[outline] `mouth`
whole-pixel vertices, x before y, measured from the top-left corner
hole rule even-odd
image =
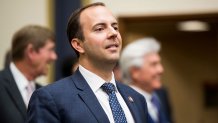
[[[111,45],[107,45],[106,48],[107,49],[111,50],[115,50],[120,46],[117,44],[109,44]]]
[[[155,76],[154,79],[154,80],[159,81],[161,81],[161,75],[157,75],[159,76]]]

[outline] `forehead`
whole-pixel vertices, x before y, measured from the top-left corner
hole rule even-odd
[[[104,6],[93,6],[91,7],[90,7],[84,10],[80,15],[80,21],[81,25],[84,25],[88,23],[89,24],[94,24],[100,22],[109,22],[113,23],[118,21],[116,19],[109,10]]]
[[[43,47],[41,48],[50,47],[55,47],[55,42],[53,40],[50,39],[46,40],[46,41]]]
[[[144,60],[147,62],[159,61],[161,59],[158,53],[157,52],[153,52],[151,53],[150,53],[144,56]]]

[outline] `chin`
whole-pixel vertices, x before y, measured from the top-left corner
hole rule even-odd
[[[160,89],[162,86],[162,84],[157,84],[155,85],[154,86],[155,89]]]
[[[112,59],[117,62],[119,60],[119,56],[115,56],[117,57],[113,57]]]
[[[153,87],[156,89],[160,89],[162,87],[162,83],[160,81],[156,81],[154,82],[153,80]]]
[[[114,55],[107,58],[108,61],[113,61],[117,62],[119,60],[119,56],[116,56]]]
[[[48,70],[44,70],[44,72],[43,70],[41,75],[47,75],[48,74]]]
[[[112,64],[115,64],[119,61],[116,59],[111,59],[107,61]]]

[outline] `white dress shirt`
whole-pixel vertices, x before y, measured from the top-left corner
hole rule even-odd
[[[144,96],[146,100],[148,109],[148,112],[152,119],[156,122],[158,121],[158,110],[155,105],[151,102],[152,94],[150,94],[143,90],[138,87],[131,85],[132,88]]]
[[[31,85],[34,91],[35,89],[35,83],[32,81],[28,81],[27,79],[20,71],[12,61],[10,64],[10,69],[12,73],[13,77],[20,92],[26,106],[27,108],[29,101],[29,96],[31,96],[27,90],[27,88],[28,84],[32,84]]]
[[[95,74],[89,71],[80,65],[79,66],[79,70],[87,82],[88,84],[91,88],[97,98],[99,102],[109,119],[110,123],[114,123],[113,115],[110,106],[109,101],[109,97],[107,93],[103,91],[101,87],[106,81],[102,79],[102,78]],[[118,90],[116,86],[115,79],[114,80],[114,75],[112,72],[112,80],[110,82],[114,84],[116,89],[116,94],[118,101],[120,104],[123,110],[128,123],[134,123],[134,120],[132,115],[129,109],[121,95]]]

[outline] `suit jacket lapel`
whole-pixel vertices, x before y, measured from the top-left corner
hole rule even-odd
[[[90,110],[95,117],[99,123],[109,123],[109,120],[107,116],[97,99],[95,95],[91,89],[88,84],[79,71],[80,70],[77,70],[72,78],[74,83],[75,83],[75,86],[80,90],[82,90],[78,93],[79,95]]]
[[[9,68],[5,70],[4,76],[5,78],[3,79],[7,80],[5,82],[5,86],[8,92],[16,106],[21,113],[24,119],[26,118],[26,107],[24,103],[23,99],[17,86],[10,70],[9,69]]]
[[[117,83],[117,87],[119,91],[126,103],[130,110],[131,114],[132,114],[135,121],[137,123],[141,122],[140,119],[141,119],[140,117],[139,110],[138,112],[135,102],[134,104],[134,99],[132,95],[131,96],[131,92],[130,94],[129,91],[124,90],[119,83]]]

